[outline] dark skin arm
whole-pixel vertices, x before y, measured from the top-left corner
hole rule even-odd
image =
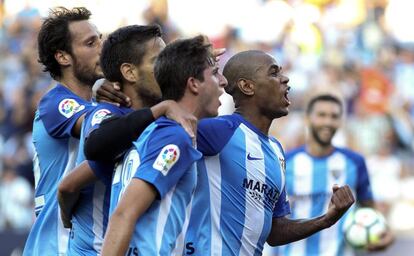
[[[111,83],[106,80],[105,81],[96,91],[96,98],[98,102],[105,102],[115,104],[115,105],[120,106],[130,107],[132,103],[129,97],[124,94],[121,90],[119,83]]]
[[[84,161],[70,172],[60,183],[58,189],[58,199],[59,205],[61,209],[61,217],[65,228],[71,228],[71,222],[72,214],[77,203],[79,198],[81,189],[94,182],[98,179],[93,172],[87,161]]]
[[[285,217],[277,218],[273,219],[271,231],[268,237],[267,241],[269,245],[274,246],[282,245],[303,239],[323,229],[330,227],[338,221],[352,205],[355,201],[351,190],[348,186],[338,187],[336,184],[333,188],[333,193],[330,204],[326,213],[322,216],[307,220],[292,220]]]

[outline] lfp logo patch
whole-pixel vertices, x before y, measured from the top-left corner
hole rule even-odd
[[[72,99],[63,99],[59,104],[59,112],[64,116],[67,118],[69,118],[75,114],[76,113],[84,109],[85,107],[84,105],[80,105],[76,100]]]
[[[101,109],[94,113],[94,114],[91,121],[91,125],[93,126],[101,123],[111,112],[109,110],[105,109]]]
[[[169,144],[162,149],[159,154],[153,165],[153,168],[160,171],[164,176],[168,174],[169,171],[178,160],[180,156],[180,152],[179,148],[175,145],[173,144]]]

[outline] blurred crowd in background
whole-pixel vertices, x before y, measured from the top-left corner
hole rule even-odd
[[[290,98],[292,103],[289,115],[274,122],[270,133],[280,139],[286,151],[304,143],[306,135],[304,123],[304,107],[310,95],[320,92],[331,92],[341,96],[347,109],[343,127],[334,140],[336,145],[348,147],[365,155],[375,196],[390,225],[398,235],[414,235],[414,149],[414,30],[410,27],[414,22],[414,15],[409,11],[414,9],[414,1],[394,0],[271,0],[221,1],[147,0],[133,14],[114,11],[104,17],[105,23],[95,22],[104,34],[119,26],[136,23],[146,24],[157,23],[163,27],[165,41],[169,42],[177,38],[203,33],[209,36],[215,47],[223,47],[227,49],[220,61],[224,64],[227,59],[235,53],[247,49],[261,49],[275,56],[290,80]],[[47,15],[47,8],[60,5],[68,7],[83,5],[91,10],[95,17],[108,12],[107,1],[45,1],[40,8],[37,1],[0,0],[0,231],[9,229],[28,230],[33,222],[33,192],[34,180],[32,170],[33,152],[31,138],[32,121],[40,97],[55,83],[37,62],[36,38],[43,16]],[[232,102],[229,95],[223,97],[222,114],[232,113]],[[131,6],[121,1],[118,6],[131,10]],[[20,7],[15,7],[18,2],[23,2]]]

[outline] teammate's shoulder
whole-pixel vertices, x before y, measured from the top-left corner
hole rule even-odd
[[[158,133],[169,134],[173,134],[180,137],[185,136],[189,137],[182,126],[178,123],[175,121],[162,116],[154,121],[152,124],[152,128],[151,125],[147,128],[151,128]]]
[[[118,114],[122,115],[128,113],[132,111],[130,108],[116,106],[116,105],[109,103],[100,103],[90,109],[88,115],[106,116],[109,115],[118,115]]]
[[[364,159],[363,155],[359,153],[348,148],[340,147],[335,147],[336,151],[341,153],[345,155],[347,157],[355,161],[364,161]]]
[[[287,151],[286,154],[286,159],[292,158],[293,157],[298,154],[302,153],[306,153],[305,146],[303,145],[298,147]]]
[[[212,118],[206,118],[202,119],[198,122],[198,126],[200,130],[207,129],[211,129],[220,130],[225,129],[232,130],[236,128],[241,123],[232,115],[223,115],[225,116],[220,116]]]
[[[60,113],[63,117],[69,118],[76,113],[92,106],[91,103],[83,99],[72,92],[70,90],[59,84],[58,84],[44,95],[40,101],[39,106],[39,114],[42,116],[47,113]]]

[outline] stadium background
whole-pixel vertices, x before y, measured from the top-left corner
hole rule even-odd
[[[272,125],[271,133],[280,139],[286,150],[303,143],[305,135],[303,124],[303,108],[309,95],[321,91],[328,91],[340,94],[346,105],[346,115],[343,127],[334,139],[336,145],[349,147],[365,155],[375,196],[397,237],[396,243],[386,252],[372,255],[410,255],[414,249],[414,148],[414,31],[411,26],[414,22],[414,1],[402,0],[230,0],[116,0],[66,0],[0,0],[0,255],[18,255],[33,221],[33,189],[31,132],[33,116],[39,98],[54,83],[37,62],[36,38],[42,17],[47,15],[49,8],[56,6],[85,6],[93,12],[92,20],[103,34],[107,33],[122,25],[157,23],[163,27],[167,43],[179,37],[203,33],[209,36],[215,47],[225,47],[227,51],[220,61],[224,63],[233,53],[247,49],[261,49],[274,55],[290,79],[292,105],[288,116],[280,119]],[[230,113],[233,107],[229,96],[224,95],[220,113]]]

